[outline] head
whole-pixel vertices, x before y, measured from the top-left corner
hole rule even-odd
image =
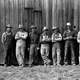
[[[37,28],[37,27],[33,25],[32,24],[31,29],[33,33],[36,32]]]
[[[49,31],[50,30],[44,30],[43,33],[47,34]]]
[[[6,31],[9,32],[11,32],[12,28],[9,23],[6,27]]]
[[[53,32],[56,33],[58,32],[58,27],[53,26],[52,29]]]
[[[67,30],[70,30],[71,24],[70,22],[67,22],[66,26]]]
[[[19,24],[19,31],[23,32],[22,31],[24,30],[23,25]]]
[[[48,33],[48,31],[49,31],[47,27],[44,27],[43,29],[43,33]]]
[[[58,32],[58,28],[54,30],[54,33],[57,33]]]

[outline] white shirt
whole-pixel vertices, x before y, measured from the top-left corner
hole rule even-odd
[[[16,45],[18,46],[25,45],[25,42],[27,41],[25,41],[28,36],[28,33],[26,32],[22,32],[20,31],[16,33],[15,38],[17,40]]]
[[[62,37],[60,33],[55,34],[54,32],[52,35],[52,42],[61,41],[62,39]]]
[[[77,42],[80,43],[80,32],[79,30],[77,37]]]

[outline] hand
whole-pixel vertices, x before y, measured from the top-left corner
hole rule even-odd
[[[39,47],[37,47],[37,50],[39,50]]]
[[[28,52],[30,49],[31,48],[28,48]]]

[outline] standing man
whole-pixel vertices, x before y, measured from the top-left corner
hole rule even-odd
[[[67,29],[64,33],[63,36],[64,41],[65,39],[65,50],[64,54],[65,52],[64,59],[65,62],[64,62],[66,66],[68,63],[68,56],[70,53],[68,55],[68,51],[70,47],[71,55],[71,61],[72,65],[75,65],[75,56],[73,44],[73,37],[71,27],[71,23],[69,22],[67,22],[67,27],[66,25]]]
[[[61,56],[60,51],[61,53],[60,42],[62,39],[61,33],[60,33],[58,28],[56,27],[52,27],[53,32],[52,35],[52,53],[53,65],[60,65]]]
[[[28,34],[24,29],[23,25],[20,24],[19,26],[19,30],[16,34],[15,36],[16,44],[16,56],[19,66],[23,67],[24,65],[24,57],[26,46],[26,40],[28,36]]]
[[[44,62],[44,66],[49,65],[50,61],[48,57],[49,57],[49,45],[50,39],[48,29],[49,28],[45,27],[43,28],[43,32],[40,37],[41,47],[41,56]]]
[[[2,34],[2,38],[1,39],[4,49],[5,54],[4,57],[5,58],[4,63],[5,66],[11,65],[11,60],[12,48],[12,38],[13,40],[12,28],[9,23],[6,27],[6,31]]]
[[[77,41],[79,44],[79,52],[78,50],[79,54],[79,65],[80,63],[80,30],[77,35]]]
[[[37,64],[38,60],[38,55],[39,43],[39,35],[37,31],[37,27],[33,25],[31,27],[31,31],[29,35],[30,37],[30,47],[29,60],[29,67],[32,67],[33,62],[35,61]]]
[[[75,46],[74,45],[75,57],[75,64],[78,65],[79,63],[79,45],[77,41],[77,33],[78,35],[77,27],[75,26],[73,26],[73,31],[72,32],[73,38],[73,42]]]

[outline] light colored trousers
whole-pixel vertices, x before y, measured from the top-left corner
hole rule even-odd
[[[47,44],[41,44],[41,51],[40,49],[41,53],[41,56],[44,62],[44,64],[49,64],[49,60],[50,61],[48,58],[49,54],[49,45]]]
[[[26,47],[26,43],[24,42],[23,41],[21,45],[21,43],[17,43],[16,46],[16,57],[19,65],[23,65],[24,63],[24,56]]]
[[[61,58],[60,53],[61,52],[60,48],[60,44],[57,42],[53,44],[52,49],[52,53],[53,65],[59,65],[60,63]]]

